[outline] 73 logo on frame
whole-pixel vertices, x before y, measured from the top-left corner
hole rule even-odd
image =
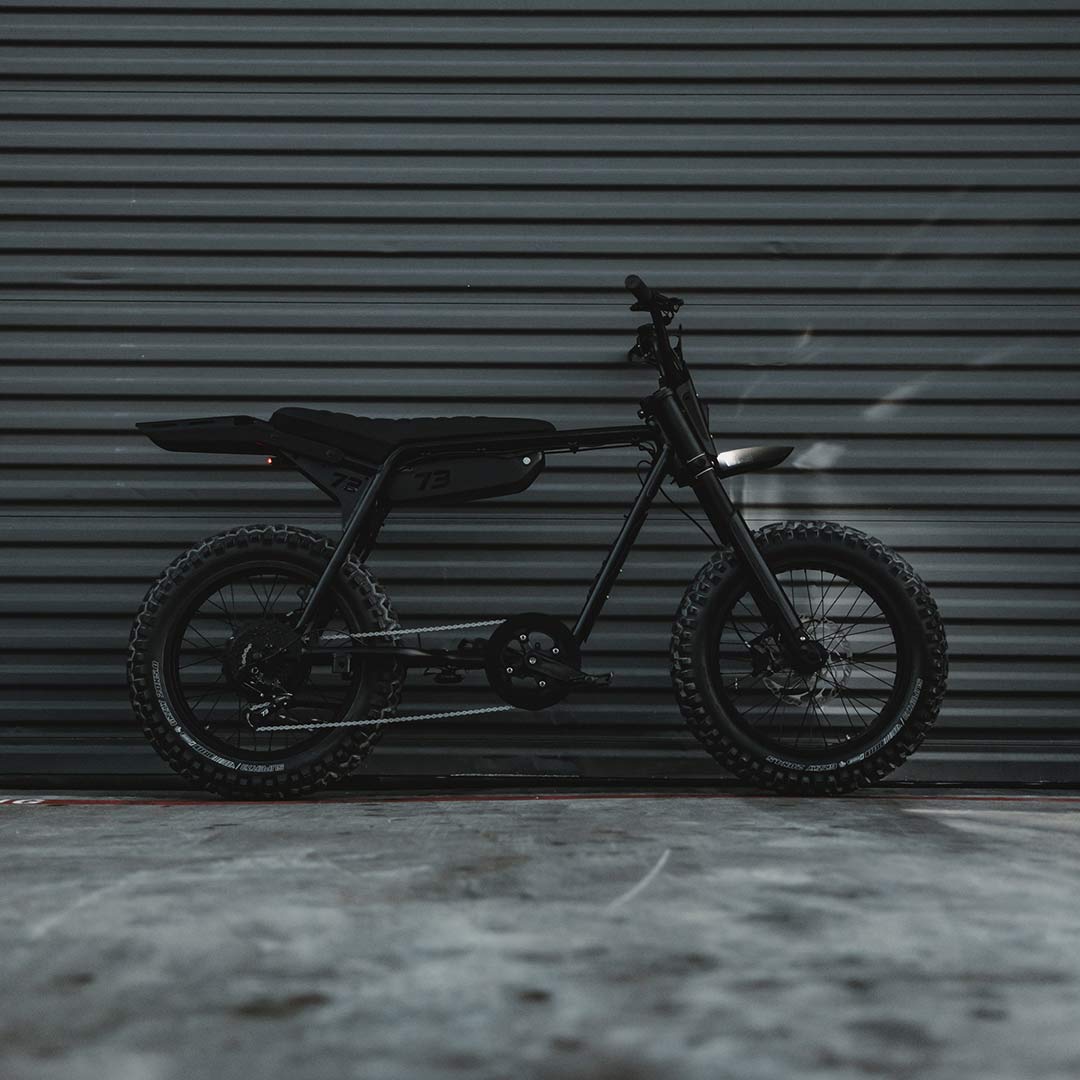
[[[450,471],[445,469],[416,472],[415,477],[418,491],[432,491],[447,487],[450,483],[451,477]]]

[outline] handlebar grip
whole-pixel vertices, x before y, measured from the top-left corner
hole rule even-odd
[[[624,285],[644,307],[648,308],[652,304],[653,298],[653,290],[649,287],[636,275],[630,275],[626,277]]]

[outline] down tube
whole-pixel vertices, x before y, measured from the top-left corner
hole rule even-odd
[[[586,599],[585,603],[573,629],[573,634],[581,645],[586,641],[634,542],[647,516],[650,506],[667,474],[671,451],[669,446],[664,445],[657,457],[616,538],[602,565]]]

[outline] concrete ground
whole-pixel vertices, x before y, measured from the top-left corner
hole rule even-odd
[[[168,793],[159,800],[15,792],[0,804],[0,1076],[5,1080],[221,1080],[265,1078],[648,1080],[664,1078],[973,1077],[1009,1080],[1080,1076],[1080,796],[882,790],[870,795],[823,802],[753,796],[730,791],[683,798],[670,791],[547,798],[335,796],[304,804],[243,806]]]

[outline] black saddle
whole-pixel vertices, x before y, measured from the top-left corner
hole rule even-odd
[[[277,410],[271,418],[271,424],[279,430],[339,448],[354,458],[380,465],[392,451],[402,444],[447,439],[554,432],[554,425],[546,421],[532,419],[493,417],[428,417],[393,419],[370,418],[326,410],[291,407]]]

